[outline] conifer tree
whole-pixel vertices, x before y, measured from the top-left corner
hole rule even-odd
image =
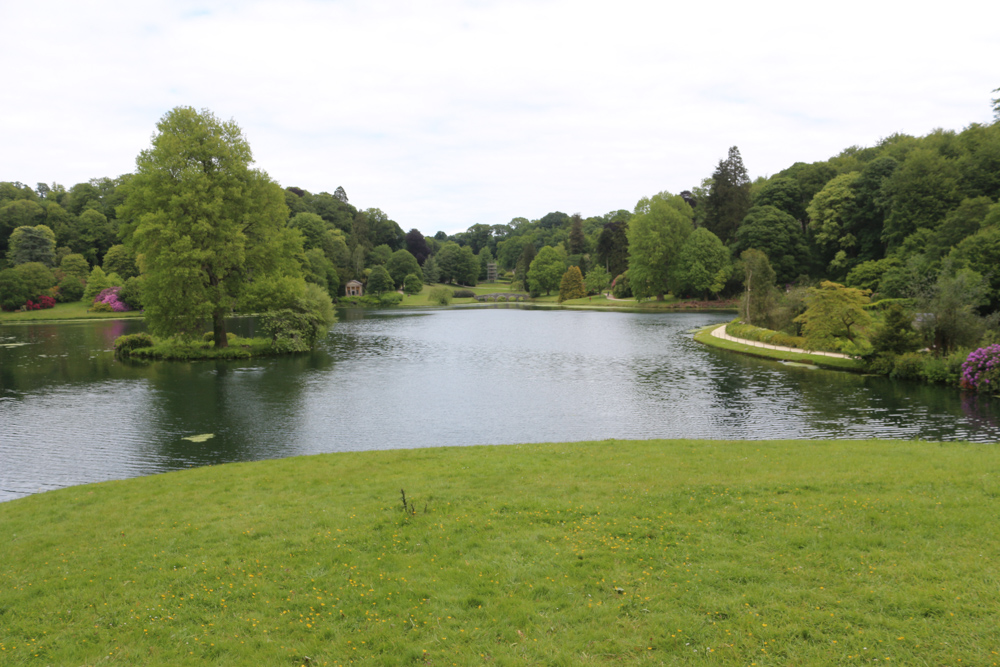
[[[751,207],[750,187],[751,183],[737,147],[733,146],[729,150],[727,160],[721,160],[712,177],[712,183],[708,196],[705,226],[725,243],[730,242],[735,236],[737,228]]]
[[[581,298],[587,295],[582,274],[578,266],[573,265],[568,268],[561,278],[559,292],[559,302],[572,299]]]

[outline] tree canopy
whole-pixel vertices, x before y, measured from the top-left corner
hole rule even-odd
[[[207,318],[211,318],[216,347],[228,346],[225,319],[249,283],[284,277],[284,292],[288,298],[301,296],[305,288],[296,258],[302,251],[302,235],[285,227],[287,209],[282,189],[263,172],[250,167],[253,160],[249,145],[235,121],[221,121],[208,110],[198,111],[188,107],[176,107],[161,118],[150,148],[142,151],[136,159],[137,171],[126,187],[126,199],[119,216],[130,221],[124,229],[127,241],[144,260],[146,321],[153,334],[195,336]]]

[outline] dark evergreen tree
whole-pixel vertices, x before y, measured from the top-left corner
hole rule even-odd
[[[579,213],[575,213],[571,218],[571,226],[568,243],[568,254],[573,255],[579,255],[586,252],[586,238],[583,229],[583,222],[582,217]]]
[[[705,226],[727,244],[734,238],[739,225],[751,207],[750,189],[751,183],[737,147],[733,146],[729,150],[727,159],[721,161],[712,176],[712,185],[708,196]]]
[[[628,222],[621,220],[617,220],[605,224],[598,238],[596,252],[598,262],[603,265],[610,275],[616,276],[624,273],[628,267],[628,241],[627,236]]]
[[[407,249],[417,260],[419,264],[423,265],[427,258],[430,254],[430,250],[424,237],[421,232],[414,228],[406,234],[405,244]]]

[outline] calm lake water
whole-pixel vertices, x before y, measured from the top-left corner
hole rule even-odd
[[[654,314],[538,310],[504,307],[416,311],[342,311],[338,322],[317,352],[294,357],[236,362],[130,364],[116,361],[110,349],[116,336],[141,330],[144,324],[131,320],[0,326],[0,501],[74,484],[130,477],[202,465],[341,451],[481,444],[643,438],[910,438],[994,442],[1000,439],[1000,403],[948,389],[838,372],[797,368],[703,347],[692,340],[690,329],[728,320],[732,315],[713,313]],[[251,333],[254,320],[241,320],[236,327]],[[184,438],[213,433],[204,443]]]

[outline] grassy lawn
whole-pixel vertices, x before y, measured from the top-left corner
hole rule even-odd
[[[33,311],[17,312],[6,312],[0,311],[0,323],[7,323],[29,321],[88,319],[118,319],[136,317],[142,317],[141,312],[133,311],[120,313],[92,312],[88,311],[89,305],[81,301],[68,303],[56,304],[53,308]]]
[[[420,293],[416,295],[405,295],[399,306],[404,307],[439,306],[429,300],[429,293],[434,288],[444,286],[451,290],[469,290],[478,295],[484,295],[498,293],[514,293],[510,288],[509,283],[498,283],[481,283],[474,287],[461,287],[453,285],[443,285],[439,284],[425,285]],[[476,303],[476,298],[467,298],[453,299],[450,305],[456,305]]]
[[[711,335],[711,331],[720,325],[712,325],[703,329],[694,335],[694,340],[709,346],[742,353],[763,358],[809,364],[831,369],[861,372],[865,370],[862,362],[854,359],[846,359],[808,353],[804,352],[800,353],[775,350],[752,346],[718,338]]]
[[[202,468],[138,479],[74,487],[0,504],[0,664],[241,665],[433,664],[910,665],[996,665],[1000,547],[1000,449],[990,445],[873,441],[607,441],[601,442],[349,453]],[[402,511],[401,488],[415,513]]]

